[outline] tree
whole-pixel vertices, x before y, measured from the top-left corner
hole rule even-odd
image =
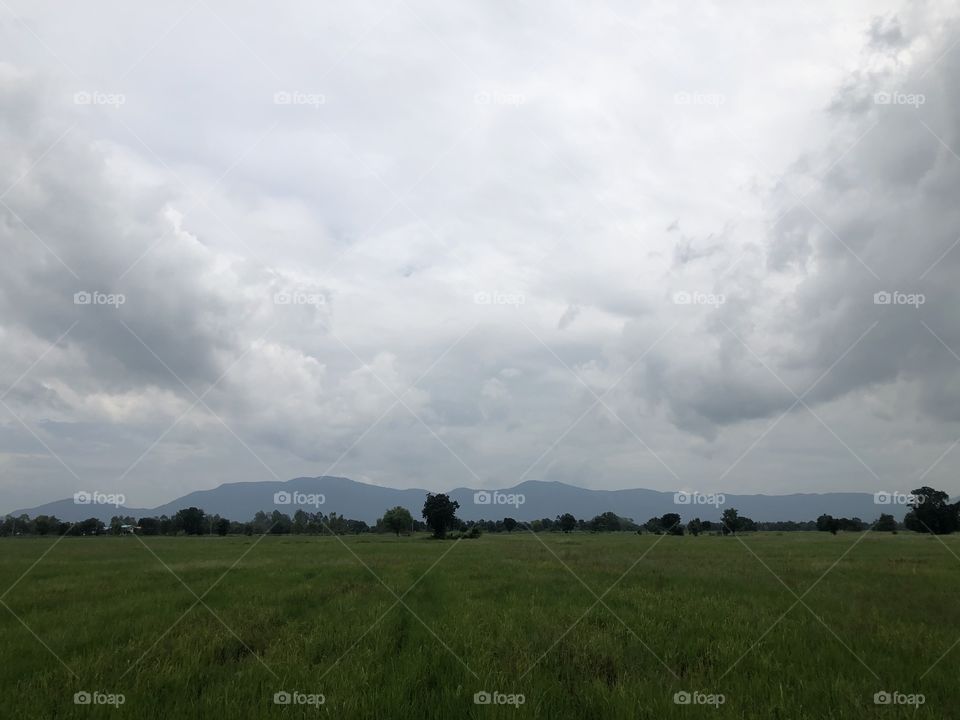
[[[840,522],[835,518],[828,514],[823,514],[817,518],[817,529],[820,531],[828,531],[835,536],[840,528]]]
[[[59,521],[55,516],[39,515],[34,518],[34,528],[36,533],[42,536],[51,533],[55,533],[59,526]]]
[[[644,523],[643,529],[652,534],[663,534],[664,529],[662,525],[660,517],[653,517]]]
[[[410,532],[413,526],[413,518],[410,512],[405,507],[397,506],[386,511],[381,520],[383,526],[395,533],[399,537],[400,532]]]
[[[251,526],[252,533],[260,535],[264,534],[271,528],[271,521],[264,511],[260,510],[255,513]]]
[[[683,535],[683,528],[681,525],[681,518],[679,514],[675,513],[665,513],[660,519],[660,523],[666,533],[673,535]]]
[[[859,518],[856,517],[852,518],[838,518],[839,525],[839,529],[846,531],[859,532],[863,531],[868,526]]]
[[[596,532],[612,532],[621,530],[622,526],[621,519],[614,513],[609,511],[594,517],[590,522],[590,530]]]
[[[729,534],[735,534],[740,526],[740,518],[737,510],[731,507],[724,510],[722,514],[722,531],[724,535]]]
[[[291,529],[292,533],[297,535],[305,533],[307,529],[309,521],[309,515],[303,509],[299,509],[294,513],[293,520],[293,524]]]
[[[216,533],[220,536],[226,536],[230,529],[231,523],[229,519],[225,518],[218,518],[214,525],[214,529]]]
[[[175,521],[177,528],[181,530],[188,535],[199,535],[204,534],[205,526],[204,520],[205,514],[203,510],[195,507],[188,508],[179,510],[176,514]]]
[[[121,525],[135,525],[136,523],[135,518],[128,516],[113,516],[110,521],[109,525],[111,534],[116,535],[121,535]],[[85,534],[84,531],[81,530],[81,534]]]
[[[865,530],[866,524],[860,518],[835,518],[826,513],[817,518],[816,525],[817,529],[821,531],[828,531],[835,536],[839,530],[858,532]]]
[[[277,510],[275,510],[271,513],[270,520],[270,534],[289,534],[291,531],[293,523],[291,519],[287,514],[281,513]]]
[[[884,514],[882,513],[874,525],[874,530],[881,532],[895,532],[897,529],[897,523],[893,515],[889,514]]]
[[[918,532],[937,534],[950,534],[958,529],[958,504],[948,504],[949,497],[947,493],[925,486],[912,491],[912,497],[909,504],[913,509],[904,517],[904,525],[909,529]]]
[[[103,522],[96,518],[90,518],[74,523],[69,527],[69,535],[96,535],[103,534],[105,530],[105,526]]]
[[[503,519],[503,525],[506,530],[510,534],[514,528],[515,529],[518,523],[515,519],[508,517]]]
[[[422,515],[427,525],[433,532],[435,538],[444,538],[447,530],[457,523],[456,510],[460,507],[458,501],[451,501],[447,495],[442,493],[428,493],[422,511]]]
[[[695,518],[688,522],[686,529],[689,534],[694,536],[698,536],[703,530],[701,521],[699,518]]]
[[[155,517],[144,517],[139,519],[137,524],[141,529],[141,534],[143,535],[154,536],[160,534],[160,530],[161,524],[159,519]]]
[[[556,522],[560,529],[565,533],[571,532],[577,525],[577,520],[571,513],[565,513],[557,517]]]

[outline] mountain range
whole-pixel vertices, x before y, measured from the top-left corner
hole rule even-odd
[[[586,520],[609,510],[641,523],[651,517],[677,511],[685,522],[695,516],[705,520],[719,520],[724,507],[735,507],[741,515],[760,521],[810,521],[825,513],[838,517],[856,517],[869,522],[886,512],[901,520],[907,508],[895,500],[888,504],[877,503],[874,494],[853,492],[779,495],[689,495],[678,498],[675,493],[643,489],[598,490],[582,488],[559,482],[527,481],[513,487],[496,491],[458,488],[447,493],[461,505],[457,515],[465,520],[514,518],[520,521],[554,517],[567,512]],[[415,517],[419,517],[427,489],[398,489],[357,482],[344,477],[324,476],[280,481],[226,483],[212,489],[192,492],[156,508],[136,508],[104,503],[103,498],[83,495],[15,511],[8,514],[52,515],[69,522],[95,517],[107,522],[113,516],[171,516],[183,508],[194,506],[232,520],[250,521],[257,511],[279,510],[292,516],[298,508],[310,512],[336,513],[373,524],[386,509],[399,505],[408,508]]]

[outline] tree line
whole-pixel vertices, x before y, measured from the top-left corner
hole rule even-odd
[[[948,493],[925,486],[910,493],[909,508],[901,524],[891,514],[883,513],[871,524],[857,518],[834,517],[825,513],[813,521],[756,521],[740,514],[736,508],[725,508],[719,521],[692,519],[684,523],[680,515],[674,512],[651,518],[641,525],[613,512],[605,512],[590,519],[578,518],[570,513],[529,521],[519,521],[510,517],[497,520],[463,520],[455,516],[460,504],[442,493],[428,493],[418,521],[407,508],[398,506],[387,510],[373,525],[336,514],[298,510],[291,516],[275,510],[270,514],[259,510],[252,520],[244,522],[231,520],[195,507],[181,509],[173,516],[146,517],[114,516],[108,523],[92,518],[77,522],[68,522],[48,515],[5,517],[0,522],[0,535],[119,535],[131,532],[146,536],[207,535],[260,535],[267,534],[344,535],[366,533],[408,534],[428,530],[436,537],[476,538],[482,533],[511,533],[516,530],[539,532],[627,532],[676,535],[731,534],[760,531],[821,531],[836,534],[841,531],[862,532],[869,528],[875,531],[896,532],[901,529],[924,533],[947,534],[960,530],[960,502],[950,504]]]

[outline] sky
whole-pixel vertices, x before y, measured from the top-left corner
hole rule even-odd
[[[584,487],[765,493],[904,490],[928,484],[958,494],[960,415],[960,99],[960,6],[954,2],[671,3],[444,3],[426,0],[343,3],[60,3],[1,0],[0,28],[0,511],[28,507],[83,491],[123,492],[129,505],[147,507],[223,483],[331,475],[400,488],[506,488],[525,480],[560,481]]]

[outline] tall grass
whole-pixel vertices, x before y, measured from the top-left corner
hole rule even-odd
[[[756,534],[739,538],[517,533],[438,542],[422,537],[97,538],[35,539],[0,539],[0,591],[8,589],[46,551],[46,556],[4,596],[0,611],[4,718],[257,718],[290,717],[387,718],[769,718],[958,717],[960,645],[938,661],[960,636],[960,560],[960,539],[897,535]],[[877,706],[875,692],[923,693],[923,706]],[[76,691],[124,694],[121,707],[74,704]],[[274,694],[283,691],[324,696],[323,706],[274,704]],[[722,706],[677,705],[677,692],[723,694]],[[476,705],[474,694],[483,691],[523,696],[523,705]]]

